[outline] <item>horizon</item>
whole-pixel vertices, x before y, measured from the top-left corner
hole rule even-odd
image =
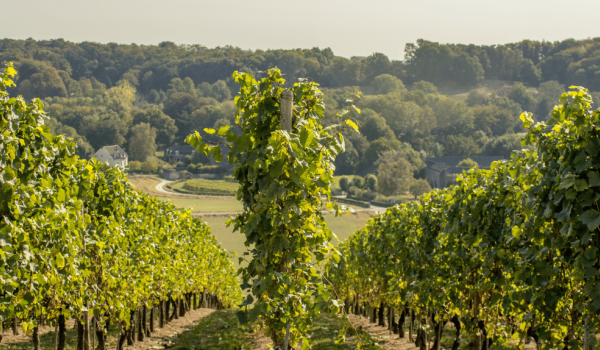
[[[137,0],[122,2],[110,0],[98,5],[85,6],[73,0],[60,0],[51,4],[38,0],[23,0],[21,8],[35,8],[46,16],[25,22],[15,15],[6,19],[3,37],[11,39],[28,39],[43,40],[62,39],[72,42],[87,42],[150,45],[155,45],[165,41],[187,45],[199,44],[209,48],[231,46],[253,51],[258,50],[329,48],[339,57],[364,57],[376,52],[382,53],[394,60],[404,60],[405,43],[413,43],[420,39],[447,44],[501,45],[526,40],[553,42],[572,38],[578,40],[600,36],[600,25],[597,29],[556,24],[580,21],[576,12],[565,14],[563,1],[553,0],[543,2],[508,0],[500,4],[478,2],[474,0],[461,0],[457,2],[430,0],[413,3],[384,0],[372,3],[332,0],[325,3],[309,0],[296,8],[276,0],[260,0],[259,4],[227,1],[215,3],[204,0],[193,2],[176,0],[167,8],[157,1],[144,2]],[[584,0],[579,5],[589,13],[600,12],[600,2]],[[282,23],[300,23],[299,28],[277,24],[280,17],[285,19]],[[407,11],[414,16],[404,16]]]

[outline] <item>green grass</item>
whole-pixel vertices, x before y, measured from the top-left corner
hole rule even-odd
[[[252,349],[249,337],[248,328],[240,325],[233,309],[217,311],[202,319],[199,322],[192,330],[183,333],[171,349],[176,350],[219,350],[223,349],[240,350],[248,350]]]
[[[311,340],[312,350],[337,350],[356,349],[356,340],[351,342],[347,341],[341,344],[335,344],[335,341],[339,334],[344,328],[344,324],[348,324],[348,322],[329,314],[323,314],[315,320],[313,327],[309,330],[308,334]],[[370,335],[360,330],[357,330],[358,334],[361,339],[364,346],[362,349],[371,350],[381,349]],[[345,332],[345,337],[347,338],[356,336],[355,332],[351,327],[346,327]]]
[[[194,213],[208,213],[231,212],[238,212],[243,210],[242,204],[238,200],[233,197],[211,198],[175,198],[157,197],[163,201],[171,201],[176,207],[184,209],[190,209]]]
[[[339,240],[333,240],[332,243],[337,245],[341,241],[346,239],[357,230],[365,226],[367,220],[374,216],[376,212],[370,211],[364,211],[360,212],[357,212],[337,217],[332,214],[325,215],[325,220],[329,228],[335,233]]]
[[[201,218],[206,221],[211,228],[212,233],[227,251],[234,252],[239,256],[233,258],[234,265],[237,269],[240,265],[238,259],[247,249],[244,244],[245,238],[240,232],[233,232],[233,227],[227,228],[225,222],[229,217],[224,216],[208,216]],[[332,244],[336,245],[341,241],[349,237],[357,229],[363,227],[368,219],[374,216],[375,212],[369,211],[363,211],[348,215],[344,215],[340,217],[336,217],[332,214],[326,214],[324,217],[328,226],[337,236],[339,240],[333,239]]]
[[[229,194],[234,195],[237,191],[239,187],[239,184],[222,180],[195,179],[184,181],[180,187],[186,190],[192,192],[207,194]],[[178,183],[177,184],[173,184],[174,187],[182,183]]]
[[[223,349],[234,350],[252,350],[251,327],[240,325],[234,310],[220,310],[204,318],[191,330],[182,334],[171,349],[176,350],[219,350]],[[345,350],[356,349],[352,344],[335,344],[336,337],[343,328],[341,319],[325,314],[315,320],[314,326],[308,331],[312,344],[312,350]],[[359,332],[365,346],[363,349],[371,350],[380,349],[367,333]],[[354,336],[353,331],[347,329],[346,336]]]
[[[332,192],[341,192],[341,189],[339,183],[341,178],[347,178],[351,181],[352,181],[356,175],[344,175],[342,176],[334,176],[334,183],[332,186]]]

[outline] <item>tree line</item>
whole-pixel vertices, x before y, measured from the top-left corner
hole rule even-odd
[[[171,79],[188,77],[198,84],[204,83],[213,84],[222,79],[232,90],[236,87],[229,75],[235,70],[255,74],[277,65],[285,74],[289,82],[300,78],[308,78],[324,87],[371,85],[374,78],[382,74],[390,74],[409,84],[422,80],[434,83],[451,82],[460,86],[467,86],[485,79],[520,81],[530,86],[553,80],[562,84],[587,86],[593,91],[600,91],[600,37],[581,40],[568,39],[554,42],[525,40],[515,43],[488,46],[453,44],[441,44],[420,39],[405,46],[405,61],[391,60],[383,53],[374,53],[370,56],[346,58],[334,55],[332,49],[246,50],[231,46],[208,48],[201,45],[177,45],[172,42],[163,42],[157,45],[118,44],[114,43],[104,44],[91,42],[73,43],[62,39],[48,40],[15,40],[7,38],[0,40],[0,64],[14,61],[21,74],[18,80],[20,93],[27,97],[69,96],[77,92],[79,83],[83,78],[112,87],[120,80],[126,79],[143,94],[168,90]]]
[[[406,61],[390,61],[385,55],[377,53],[365,58],[346,58],[335,56],[330,49],[252,51],[231,47],[209,49],[199,45],[176,45],[167,41],[156,46],[85,43],[73,43],[62,40],[40,41],[2,39],[0,43],[0,61],[15,59],[19,68],[18,87],[10,90],[11,94],[22,93],[25,97],[42,96],[51,119],[48,124],[53,132],[74,138],[80,156],[90,158],[96,150],[105,145],[119,144],[128,152],[136,168],[156,171],[167,165],[154,157],[154,153],[182,140],[193,130],[198,130],[206,138],[214,137],[203,132],[204,128],[216,128],[234,124],[235,105],[232,97],[237,94],[230,73],[236,69],[257,76],[267,67],[279,66],[289,82],[307,77],[321,84],[327,107],[323,123],[328,125],[360,87],[366,94],[356,103],[364,112],[355,116],[363,134],[344,130],[346,149],[336,160],[336,175],[379,173],[380,155],[388,153],[387,159],[395,163],[390,169],[380,169],[393,178],[407,163],[414,178],[422,177],[426,158],[451,155],[466,156],[489,155],[508,157],[513,149],[518,148],[523,129],[518,118],[522,111],[532,111],[536,120],[547,120],[555,102],[566,89],[566,84],[579,83],[593,87],[597,84],[595,67],[598,39],[568,40],[553,43],[528,41],[496,46],[446,45],[420,40],[406,47]],[[464,100],[449,97],[440,93],[439,86],[471,86],[483,79],[518,80],[507,90],[490,93],[480,89],[470,91]],[[193,164],[208,162],[208,158],[197,155]],[[595,100],[600,100],[600,93],[591,93]]]

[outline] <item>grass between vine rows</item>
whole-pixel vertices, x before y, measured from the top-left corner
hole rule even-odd
[[[270,339],[259,333],[254,332],[250,325],[240,325],[234,310],[222,310],[215,312],[204,318],[191,330],[182,334],[170,349],[177,350],[267,350]],[[348,339],[345,344],[335,344],[335,340],[342,327],[342,321],[337,317],[330,315],[325,315],[317,319],[313,328],[309,331],[309,335],[312,340],[312,350],[347,350],[356,349],[355,341],[353,337],[354,332],[349,330],[346,335]],[[367,333],[359,331],[366,350],[381,349]]]

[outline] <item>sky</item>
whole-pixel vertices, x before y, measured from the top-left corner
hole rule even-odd
[[[208,47],[231,45],[247,49],[331,48],[338,57],[366,56],[379,51],[396,60],[404,59],[404,44],[421,39],[443,43],[456,43],[486,45],[511,43],[525,39],[554,41],[569,38],[581,39],[600,36],[600,24],[594,19],[600,12],[600,0],[567,1],[563,0],[377,0],[306,0],[300,1],[278,0],[169,0],[20,0],[12,3],[12,16],[4,16],[0,22],[0,38],[25,39],[31,37],[37,40],[61,38],[75,42],[85,41],[148,44],[170,41],[180,44],[201,44]]]

